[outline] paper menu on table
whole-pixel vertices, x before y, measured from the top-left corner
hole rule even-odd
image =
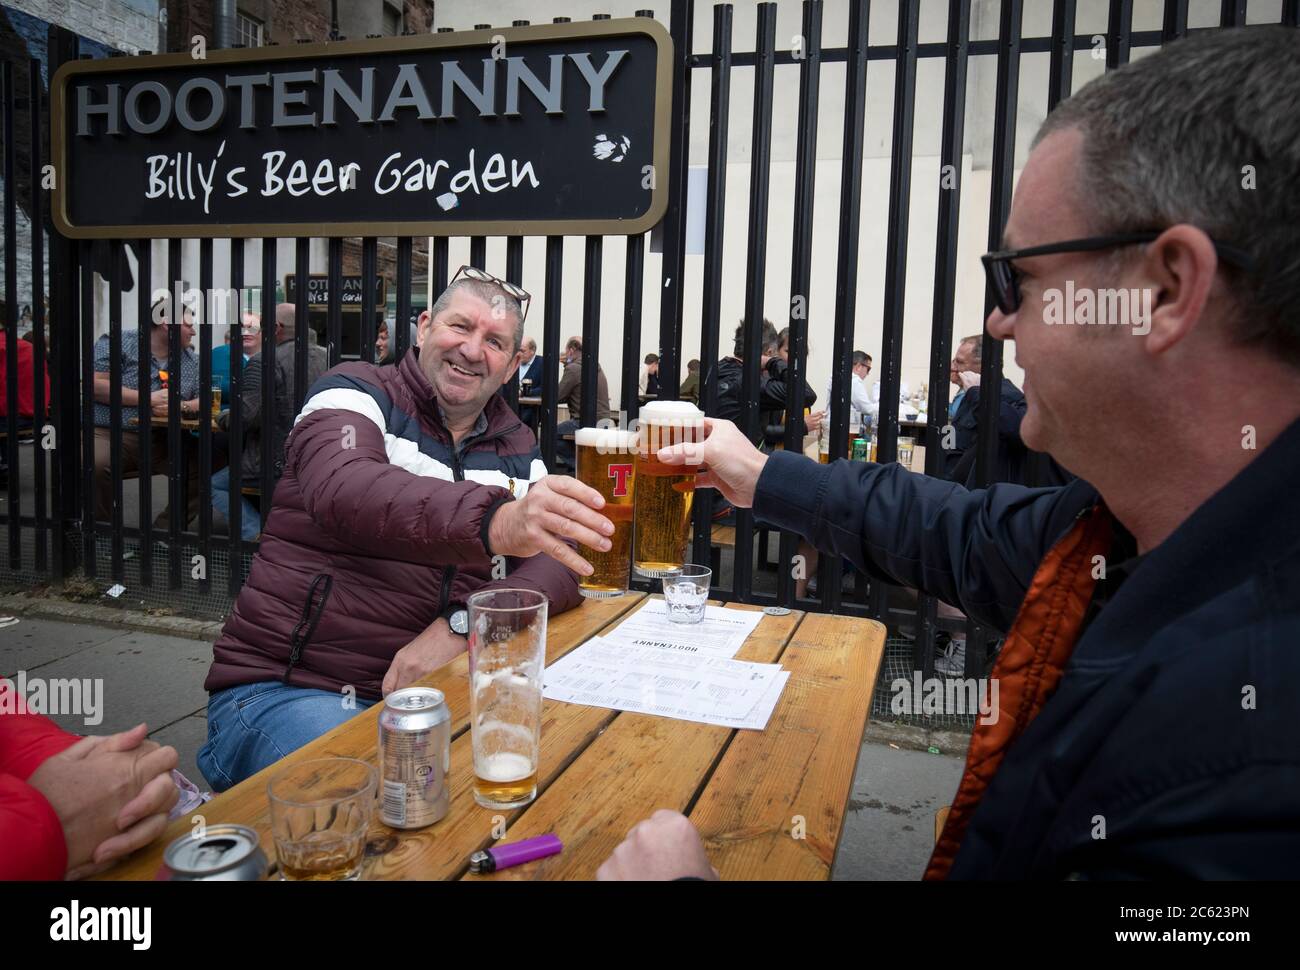
[[[778,665],[681,654],[658,647],[630,647],[596,637],[558,660],[544,671],[544,696],[554,700],[738,727],[767,699],[782,673]]]
[[[761,611],[740,610],[708,605],[702,622],[695,624],[677,624],[668,619],[664,600],[650,600],[602,637],[606,641],[633,647],[654,647],[665,648],[691,655],[730,659],[735,655],[763,617]]]
[[[722,718],[706,722],[733,728],[763,730],[771,716],[790,676],[790,670],[780,670],[764,695],[746,717],[735,719]]]

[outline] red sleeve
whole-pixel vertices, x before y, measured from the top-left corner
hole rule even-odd
[[[66,749],[79,740],[77,736],[64,731],[46,717],[27,712],[22,698],[8,681],[0,677],[0,773],[13,775],[25,781],[42,762]]]
[[[67,868],[67,849],[61,825],[55,812],[41,793],[13,775],[0,774],[0,847],[0,881],[29,880],[55,880],[63,878]]]
[[[61,879],[67,868],[67,852],[61,824],[53,808],[37,789],[25,782],[43,761],[73,745],[79,738],[62,730],[45,717],[27,712],[21,698],[8,681],[0,679],[0,847],[0,880]]]

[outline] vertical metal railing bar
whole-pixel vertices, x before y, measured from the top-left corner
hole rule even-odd
[[[78,548],[72,534],[81,516],[80,492],[81,482],[79,462],[81,438],[94,433],[91,426],[82,422],[80,371],[81,342],[76,322],[79,316],[77,243],[56,233],[49,235],[50,263],[50,322],[58,321],[61,338],[50,343],[54,364],[50,371],[54,431],[53,476],[55,544],[54,549],[54,577],[59,583],[64,581],[78,560]],[[47,58],[49,77],[53,76],[62,63],[77,59],[79,43],[75,33],[51,24],[47,31]]]
[[[361,344],[360,351],[361,359],[368,363],[374,363],[375,341],[377,336],[375,278],[378,274],[377,241],[375,237],[365,237],[362,241],[362,290],[360,336]]]
[[[829,457],[832,462],[845,457],[849,431],[851,379],[851,356],[856,325],[858,264],[859,260],[870,4],[865,2],[850,6],[841,159],[834,326],[833,335]],[[818,579],[820,595],[825,608],[833,613],[843,611],[841,591],[842,563],[838,557],[823,556],[820,560]]]
[[[668,400],[677,398],[680,385],[680,375],[684,289],[687,202],[686,197],[689,156],[689,131],[691,83],[689,60],[692,49],[694,0],[671,0],[670,34],[673,39],[671,133],[669,149],[669,172],[654,172],[656,179],[668,177],[668,204],[662,223],[662,280],[660,288],[660,313],[658,382],[661,397]]]
[[[168,456],[168,584],[170,589],[179,589],[182,583],[180,538],[188,507],[185,477],[187,471],[180,419],[183,379],[181,327],[186,307],[184,300],[185,289],[182,266],[182,239],[168,239],[168,270],[167,283],[170,296],[168,311],[168,377],[167,381],[168,401],[167,424]],[[142,469],[141,474],[148,474],[148,469]]]
[[[597,397],[599,362],[601,291],[603,255],[603,237],[598,235],[585,237],[582,333],[583,350],[582,361],[580,414],[569,416],[582,427],[594,427],[598,418]]]
[[[97,543],[95,513],[94,354],[94,275],[92,267],[92,243],[84,240],[77,244],[77,266],[80,278],[79,294],[81,343],[83,350],[81,361],[81,400],[82,434],[81,495],[82,565],[84,574],[89,578],[97,578]]]
[[[435,300],[447,286],[450,271],[449,262],[449,239],[443,235],[435,238],[433,242],[430,266],[430,280],[432,297]]]
[[[1246,25],[1247,7],[1247,0],[1221,0],[1221,6],[1220,27],[1234,27]]]
[[[643,307],[645,234],[626,236],[623,336],[623,355],[621,371],[621,408],[629,423],[639,414],[639,368]]]
[[[152,474],[153,418],[151,407],[144,403],[137,407],[138,435],[138,493],[140,540],[138,549],[140,582],[146,589],[153,586],[153,525]],[[137,276],[138,305],[137,310],[137,391],[146,401],[152,393],[152,363],[153,291],[152,240],[143,240],[140,249],[141,255]]]
[[[296,296],[295,311],[294,348],[294,393],[292,401],[292,414],[297,415],[301,410],[307,392],[308,352],[310,342],[310,310],[309,293],[310,271],[310,238],[300,237],[295,241],[295,290]],[[270,425],[264,426],[268,433],[274,434],[275,415],[267,415]]]
[[[1188,14],[1189,0],[1165,0],[1164,13],[1161,37],[1162,44],[1184,37],[1188,31]]]
[[[542,377],[542,404],[540,426],[540,445],[543,461],[548,469],[554,470],[556,445],[556,418],[558,383],[558,370],[562,300],[563,254],[564,236],[547,236],[545,272],[543,354],[545,366]]]
[[[788,366],[786,374],[787,404],[783,448],[796,454],[802,454],[805,429],[804,414],[808,323],[811,301],[811,270],[816,161],[818,107],[821,64],[822,0],[804,0],[802,11],[802,37],[804,48],[800,71],[791,267],[791,284],[788,321]],[[792,565],[798,548],[798,536],[790,532],[781,532],[778,545],[777,600],[787,607],[795,606],[795,582]]]
[[[216,301],[213,295],[213,242],[210,237],[199,240],[199,280],[200,302],[196,309],[199,314],[199,354],[200,370],[198,394],[198,553],[201,558],[196,576],[200,591],[206,595],[210,589],[212,510],[211,486],[213,458],[212,359]],[[232,474],[230,482],[232,500],[238,500],[238,478]],[[241,345],[232,341],[230,350],[237,353]]]
[[[1010,208],[1014,174],[1017,101],[1019,90],[1020,42],[1023,14],[1023,0],[1004,0],[1000,11],[991,194],[988,227],[988,249],[1000,249],[1002,234]],[[975,468],[976,484],[981,487],[991,482],[996,463],[998,443],[997,423],[1002,375],[1003,344],[989,335],[986,330],[983,336],[981,358],[981,401],[990,400],[990,406],[980,408]],[[992,291],[986,287],[985,319],[995,308]]]
[[[5,318],[3,322],[6,336],[6,373],[10,376],[6,383],[6,459],[9,469],[7,492],[7,525],[10,568],[17,572],[21,564],[21,529],[20,516],[21,474],[19,464],[18,431],[18,304],[16,234],[16,213],[17,193],[14,160],[17,153],[14,136],[14,119],[15,105],[13,64],[6,59],[0,65],[0,85],[3,89],[3,132],[4,218]]]
[[[721,301],[727,170],[732,37],[734,14],[732,3],[714,5],[711,64],[710,119],[707,172],[699,383],[698,388],[699,407],[707,414],[716,412],[717,401],[716,380],[710,378],[720,357]],[[703,489],[696,492],[693,514],[694,537],[693,562],[702,564],[710,561],[714,489]],[[713,582],[721,588],[718,575]]]
[[[111,502],[110,569],[113,580],[120,583],[125,576],[123,535],[124,517],[123,445],[124,433],[122,406],[122,330],[121,307],[122,294],[121,265],[124,258],[123,246],[120,240],[112,240],[108,245],[109,271],[109,355],[110,409],[110,468]],[[149,388],[147,383],[143,389],[137,389],[137,416],[141,409],[149,407]],[[138,468],[136,472],[147,479],[149,475],[148,468]]]
[[[972,0],[955,0],[949,5],[948,34],[949,56],[945,65],[939,193],[932,314],[929,389],[927,413],[925,474],[942,477],[946,461],[942,442],[947,436],[943,430],[948,424],[949,376],[957,269],[964,146],[964,126],[968,72],[968,48]],[[913,648],[913,665],[926,679],[932,675],[937,613],[936,598],[922,594],[918,604],[919,629]],[[1061,0],[1072,5],[1074,0]]]
[[[486,270],[487,256],[486,257],[487,243],[487,238],[484,236],[475,236],[470,238],[470,248],[469,263],[478,268]]]
[[[413,251],[413,239],[409,235],[397,238],[396,259],[396,306],[394,326],[395,332],[390,334],[390,341],[394,342],[394,359],[399,361],[412,346],[409,324],[412,311]]]
[[[1049,74],[1048,113],[1061,101],[1068,97],[1072,89],[1074,50],[1074,34],[1077,0],[1054,0],[1052,38]]]
[[[328,299],[326,311],[326,332],[328,359],[328,365],[331,369],[340,363],[342,351],[342,305],[341,298],[342,276],[342,239],[338,237],[331,237],[328,242],[327,265],[327,279]]]
[[[277,253],[278,239],[263,238],[261,249],[261,292],[262,316],[260,361],[261,399],[259,408],[260,422],[259,440],[260,446],[260,488],[259,505],[260,531],[264,531],[271,507],[275,481],[273,465],[273,427],[275,407],[274,368],[276,320]],[[371,292],[368,284],[371,279],[363,270],[363,293]],[[297,299],[306,298],[301,293]]]
[[[895,65],[890,188],[882,324],[882,345],[880,355],[881,382],[878,417],[876,424],[877,461],[883,464],[897,460],[897,449],[907,257],[910,222],[910,205],[917,62],[916,46],[919,28],[919,7],[910,3],[899,10]],[[888,585],[879,581],[871,583],[870,600],[872,614],[879,620],[886,621]]]
[[[506,261],[505,280],[522,287],[523,282],[523,236],[514,235],[507,238],[506,245]],[[518,374],[517,370],[503,386],[502,392],[508,406],[517,414],[519,413],[519,387]]]
[[[34,506],[35,525],[34,568],[39,574],[48,572],[48,497],[47,461],[49,457],[44,429],[47,425],[49,404],[46,393],[47,345],[45,338],[44,273],[45,240],[44,225],[46,206],[43,172],[43,139],[42,114],[44,110],[40,60],[28,59],[28,95],[31,148],[30,152],[31,220],[31,290],[33,357],[34,361],[33,458]]]
[[[233,237],[230,241],[230,287],[238,295],[232,324],[237,331],[231,345],[230,364],[230,415],[228,425],[228,454],[229,470],[228,557],[229,561],[228,592],[233,597],[239,592],[243,581],[243,546],[242,542],[243,496],[243,374],[244,370],[243,321],[245,302],[245,239]]]
[[[766,273],[775,41],[777,10],[775,3],[760,3],[757,8],[756,48],[758,59],[755,69],[746,281],[743,367],[740,422],[741,429],[751,441],[762,443],[759,403],[760,376]],[[735,563],[735,595],[743,602],[752,593],[753,513],[748,509],[738,509],[736,517]]]
[[[1001,248],[1002,235],[1010,209],[1014,176],[1016,122],[1019,91],[1020,41],[1023,19],[1023,0],[1004,0],[1000,13],[991,194],[988,224],[988,249]],[[983,487],[992,480],[996,468],[998,448],[998,423],[1002,377],[1003,343],[992,338],[985,327],[981,353],[981,391],[976,448],[975,477],[976,487]],[[986,632],[973,621],[967,620],[965,673],[968,678],[982,676]],[[992,291],[986,286],[985,319],[995,307]]]
[[[620,378],[620,398],[619,407],[629,425],[639,414],[639,360],[643,326],[645,234],[626,236],[623,326],[623,353]],[[639,9],[634,14],[639,17],[654,18],[653,10]]]
[[[1106,41],[1106,69],[1110,70],[1128,63],[1130,56],[1133,7],[1133,0],[1110,0],[1108,16],[1108,27]]]

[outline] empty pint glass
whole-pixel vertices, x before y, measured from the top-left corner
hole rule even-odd
[[[635,464],[635,547],[634,564],[638,573],[648,577],[660,577],[684,564],[697,469],[696,465],[665,465],[657,459],[659,448],[682,443],[703,442],[704,413],[687,401],[652,401],[640,409],[638,446]]]
[[[468,599],[471,726],[476,801],[487,808],[517,808],[532,802],[536,792],[540,740],[547,615],[547,597],[532,590],[500,589],[474,593]]]
[[[629,587],[631,546],[633,527],[634,458],[637,444],[636,432],[612,428],[581,428],[575,434],[577,480],[599,492],[606,502],[600,512],[613,523],[615,530],[610,538],[611,548],[605,552],[584,548],[581,553],[595,569],[592,575],[578,578],[582,596],[594,598],[605,598],[622,595]]]

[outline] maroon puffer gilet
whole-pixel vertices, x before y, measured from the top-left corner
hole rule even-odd
[[[546,594],[553,615],[580,603],[575,574],[545,554],[508,562],[508,575],[495,581],[485,546],[488,522],[499,505],[521,495],[545,473],[534,435],[496,394],[484,409],[488,427],[457,456],[413,347],[398,365],[385,367],[349,362],[326,373],[311,390],[287,443],[285,468],[249,576],[214,647],[214,660],[204,685],[209,692],[268,679],[333,691],[352,685],[361,698],[376,699],[394,654],[439,617],[480,589],[524,587]]]

